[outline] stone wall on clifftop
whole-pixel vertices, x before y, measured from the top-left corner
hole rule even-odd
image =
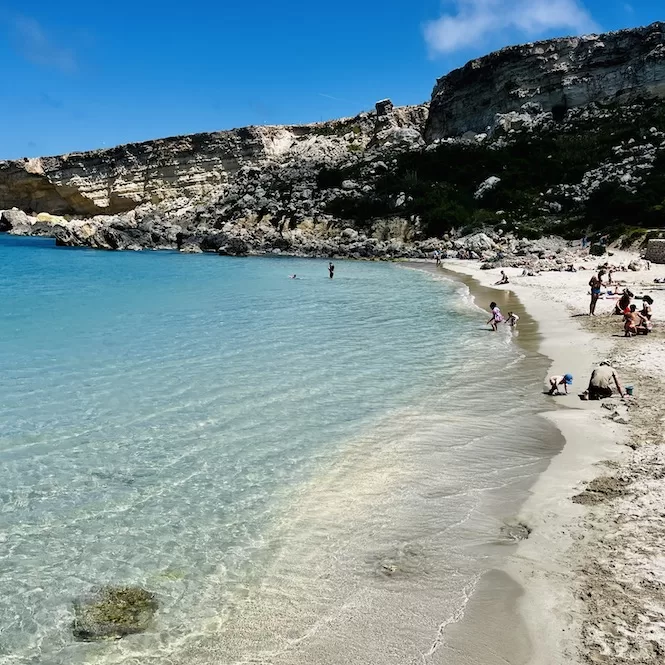
[[[557,39],[506,48],[471,62],[438,80],[433,91],[425,137],[428,142],[469,132],[482,133],[492,127],[496,115],[521,110],[525,104],[559,115],[569,109],[593,103],[629,103],[642,98],[665,97],[665,23],[655,23],[647,27],[631,29],[600,35]]]

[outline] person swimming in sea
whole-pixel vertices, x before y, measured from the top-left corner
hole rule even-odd
[[[490,305],[490,309],[492,313],[492,317],[488,320],[487,324],[491,325],[491,329],[496,332],[497,330],[498,324],[504,321],[504,318],[496,302],[492,302]]]
[[[328,271],[329,269],[329,275],[330,279],[333,279],[334,275],[335,267],[333,263],[331,262],[329,262]]]

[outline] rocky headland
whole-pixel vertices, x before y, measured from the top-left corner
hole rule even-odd
[[[226,254],[283,253],[304,256],[345,256],[357,258],[418,258],[438,249],[491,262],[540,256],[539,246],[530,252],[528,242],[544,236],[578,237],[587,232],[625,233],[628,227],[660,228],[665,220],[665,23],[602,35],[552,40],[508,48],[474,61],[438,80],[429,103],[397,108],[387,99],[355,117],[308,125],[253,127],[144,142],[109,149],[51,157],[0,162],[0,230],[16,234],[53,236],[59,244],[107,249],[165,249]],[[478,252],[478,233],[489,239]]]

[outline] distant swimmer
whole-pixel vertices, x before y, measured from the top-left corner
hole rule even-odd
[[[330,279],[333,279],[334,277],[335,266],[334,265],[332,262],[329,262],[328,271],[329,269],[329,275]]]
[[[293,274],[288,277],[291,279],[299,279],[296,274]]]

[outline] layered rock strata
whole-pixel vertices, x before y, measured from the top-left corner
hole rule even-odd
[[[479,133],[491,131],[497,114],[536,109],[562,116],[569,109],[596,103],[630,103],[637,100],[665,96],[665,23],[655,23],[650,26],[599,35],[549,40],[506,48],[475,60],[439,79],[433,90],[425,138],[428,142],[469,132]]]
[[[427,105],[397,108],[388,102],[378,106],[380,110],[350,118],[299,126],[255,126],[227,131],[182,136],[120,146],[110,149],[32,159],[0,161],[0,209],[18,208],[28,212],[79,215],[116,214],[126,212],[146,203],[156,204],[182,196],[190,200],[203,200],[219,193],[243,166],[261,165],[271,161],[295,158],[305,161],[336,162],[354,152],[361,152],[370,142],[376,144],[391,140],[391,132],[412,131],[420,138],[427,115]]]

